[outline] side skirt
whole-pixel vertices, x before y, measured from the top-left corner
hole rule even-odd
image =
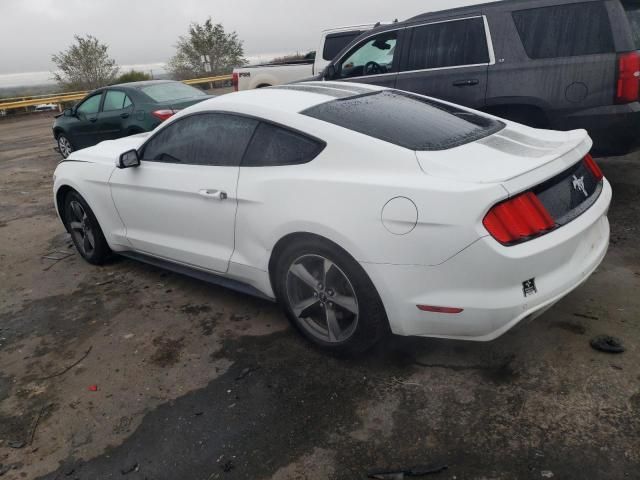
[[[116,252],[119,255],[177,273],[239,292],[273,302],[276,300],[266,295],[254,287],[245,283],[226,277],[166,260],[132,251]]]

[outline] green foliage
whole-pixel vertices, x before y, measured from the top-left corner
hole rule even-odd
[[[117,84],[133,82],[151,80],[152,76],[142,71],[138,71],[131,69],[130,71],[122,74],[113,82]]]
[[[68,91],[79,90],[90,90],[113,83],[117,76],[118,70],[115,60],[108,55],[108,46],[89,34],[85,37],[74,35],[76,43],[65,50],[51,56],[52,62],[56,65],[57,71],[53,72],[54,78],[63,89]]]
[[[247,61],[244,58],[243,42],[238,37],[236,32],[226,33],[220,23],[214,24],[210,17],[202,25],[194,22],[190,25],[188,35],[180,37],[176,46],[176,54],[168,61],[168,69],[175,79],[182,79],[200,77],[208,75],[215,75],[228,74],[236,67],[246,65]],[[208,56],[209,61],[206,69],[203,63],[203,55]]]

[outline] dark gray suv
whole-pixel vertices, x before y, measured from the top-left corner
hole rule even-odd
[[[377,84],[441,98],[533,126],[562,130],[586,128],[594,140],[596,152],[602,154],[623,154],[640,147],[640,51],[640,4],[608,0],[587,1],[569,0],[507,0],[420,15],[405,21],[379,27],[360,36],[341,51],[323,73],[323,78]]]

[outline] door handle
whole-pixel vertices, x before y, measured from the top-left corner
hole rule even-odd
[[[89,121],[93,123],[97,121],[97,117],[92,117],[94,118],[90,118]]]
[[[480,80],[476,79],[465,79],[467,80],[463,80],[455,81],[453,82],[453,86],[459,87],[470,86],[478,85]]]
[[[224,200],[228,198],[227,193],[223,191],[212,189],[201,189],[198,194],[206,198],[211,199]]]
[[[121,113],[120,116],[121,118],[125,119],[129,117],[129,113],[125,112],[123,113]]]

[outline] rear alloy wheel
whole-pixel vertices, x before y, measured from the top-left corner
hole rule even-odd
[[[78,251],[84,259],[93,264],[103,264],[111,252],[105,239],[102,231],[92,211],[82,197],[77,192],[70,192],[65,199],[65,222],[71,235],[73,241]]]
[[[65,135],[62,134],[58,136],[58,144],[59,152],[65,160],[74,150],[73,146],[70,141]]]
[[[286,248],[280,256],[276,273],[276,289],[280,300],[293,324],[312,342],[326,349],[344,353],[359,353],[368,349],[380,340],[389,329],[384,308],[375,288],[361,266],[346,253],[319,240],[311,239],[310,241],[293,244]]]

